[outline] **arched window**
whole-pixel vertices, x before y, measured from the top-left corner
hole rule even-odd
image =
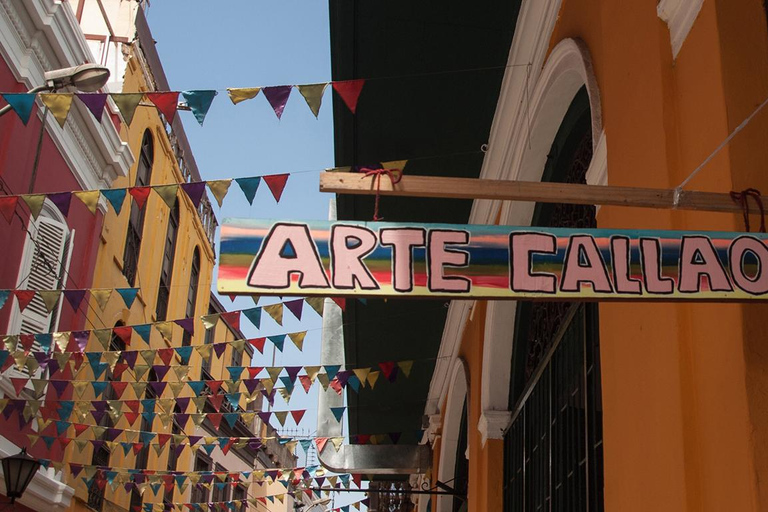
[[[130,286],[134,286],[137,273],[144,219],[144,210],[133,200],[131,207],[128,229],[127,229],[123,260],[123,273],[127,279]],[[134,186],[139,187],[150,185],[152,168],[154,159],[154,143],[151,133],[148,128],[144,133],[138,161],[136,179]]]
[[[179,228],[179,208],[177,202],[171,210],[167,227],[158,291],[158,296],[156,306],[156,317],[158,321],[164,321],[167,317],[174,262]]]
[[[602,511],[603,506],[602,427],[597,304],[537,301],[518,303],[510,383],[510,407],[514,419],[505,437],[505,510],[514,512],[540,509]],[[576,183],[584,183],[592,155],[591,113],[586,89],[582,88],[574,98],[562,122],[548,155],[542,181]],[[538,203],[535,208],[532,225],[545,227],[596,228],[595,206]]]
[[[200,277],[200,252],[199,247],[196,246],[194,250],[190,275],[188,290],[188,294],[185,315],[186,318],[192,318],[195,314],[196,303]],[[191,342],[191,335],[185,330],[182,340],[182,345],[187,347]]]

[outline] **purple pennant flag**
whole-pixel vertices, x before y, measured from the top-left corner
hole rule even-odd
[[[69,303],[73,309],[73,310],[77,311],[86,294],[86,290],[80,290],[76,289],[74,290],[64,290],[63,293],[65,298]]]
[[[175,418],[176,419],[176,423],[182,427],[183,428],[186,424],[187,423],[189,418],[189,414],[187,413],[176,413]]]
[[[253,450],[258,450],[261,446],[261,441],[257,439],[252,439],[248,444],[249,448]]]
[[[161,396],[167,384],[166,382],[160,382],[154,381],[149,383],[153,390],[157,396]]]
[[[67,218],[69,210],[72,196],[71,192],[64,192],[60,193],[47,194],[47,196],[57,207],[66,218]]]
[[[226,349],[227,344],[225,343],[217,343],[213,345],[217,358],[220,358]]]
[[[183,444],[179,444],[175,446],[175,457],[178,459],[180,456],[185,447],[185,445]]]
[[[93,402],[92,400],[92,405],[95,410],[99,412],[103,412],[106,411],[107,407],[107,402],[104,400],[94,400]]]
[[[187,408],[190,400],[190,397],[182,397],[176,399],[176,403],[180,411],[186,411]]]
[[[246,379],[242,381],[245,385],[246,388],[250,395],[251,394],[255,391],[260,383],[261,382],[257,379]]]
[[[258,415],[264,424],[269,424],[269,421],[272,414],[271,412],[257,412]]]
[[[106,413],[106,411],[102,411],[92,410],[90,412],[94,420],[97,424],[100,424],[102,420]],[[96,446],[94,443],[94,450],[97,450]],[[103,440],[99,442],[103,443]]]
[[[287,85],[283,86],[265,87],[261,90],[272,107],[278,119],[280,119],[282,115],[292,89],[292,85]]]
[[[51,359],[50,361],[49,359],[48,367],[49,375],[53,375],[60,370],[60,367],[57,360],[55,359]],[[60,382],[64,382],[65,386],[67,382],[68,381],[58,381]]]
[[[202,197],[205,191],[206,182],[194,182],[190,183],[182,183],[181,187],[188,196],[192,202],[196,209],[198,208]]]
[[[101,121],[108,94],[98,93],[76,93],[76,97],[83,103],[97,120]]]
[[[189,436],[188,437],[189,445],[192,446],[194,445],[202,439],[202,436],[191,435]]]
[[[122,430],[114,428],[108,428],[106,432],[105,431],[105,436],[109,441],[113,441],[121,434]]]
[[[289,378],[292,383],[295,382],[296,379],[299,372],[302,368],[301,366],[293,367],[286,367],[284,368],[287,373]]]
[[[304,301],[303,297],[302,299],[298,299],[284,302],[284,304],[299,321],[301,320],[302,313]]]
[[[170,366],[162,365],[153,365],[152,368],[156,375],[158,379],[158,380],[162,380],[171,368]]]
[[[401,433],[399,432],[392,432],[388,434],[393,444],[397,444],[401,436]]]
[[[273,388],[269,393],[265,390],[260,391],[267,400],[270,405],[274,405],[274,398],[276,393],[276,389]]]
[[[338,381],[342,388],[345,387],[349,378],[352,373],[351,371],[339,371],[335,377]]]
[[[183,318],[185,319],[174,320],[174,324],[175,323],[180,326],[184,330],[191,335],[194,335],[194,318]]]
[[[74,338],[80,352],[83,352],[85,349],[88,341],[89,331],[72,331],[72,335]]]
[[[73,477],[77,477],[83,469],[83,467],[81,464],[73,463],[69,463],[70,471]]]
[[[69,384],[69,381],[59,380],[48,380],[51,384],[56,392],[57,398],[61,398],[62,394],[67,388]],[[51,365],[56,361],[55,359],[51,361]]]
[[[123,351],[121,354],[123,361],[127,364],[130,369],[134,369],[138,354],[138,352],[134,351]]]
[[[46,368],[50,359],[48,355],[44,352],[34,352],[34,356],[39,366],[44,369]]]

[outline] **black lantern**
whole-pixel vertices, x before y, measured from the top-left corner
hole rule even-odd
[[[24,447],[21,452],[14,456],[9,456],[2,459],[2,466],[5,480],[6,494],[12,504],[16,498],[20,498],[33,478],[40,466],[39,461],[29,456]]]

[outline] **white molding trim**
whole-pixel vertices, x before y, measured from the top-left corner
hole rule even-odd
[[[602,121],[599,91],[588,51],[582,41],[566,38],[554,47],[537,80],[531,86],[530,104],[505,102],[509,110],[498,108],[494,128],[510,136],[506,143],[493,131],[491,140],[499,141],[490,145],[483,170],[483,177],[510,180],[540,181],[548,153],[564,116],[572,100],[581,87],[586,86],[590,102],[593,139],[593,159],[587,172],[588,184],[607,184],[607,143]],[[508,409],[510,368],[517,301],[489,301],[486,320],[483,354],[483,372],[481,378],[481,411],[504,411]],[[482,220],[489,222],[499,216],[501,224],[524,226],[530,225],[535,203],[505,201],[499,202],[499,209],[477,207],[473,211],[473,223]],[[510,73],[521,73],[520,68],[510,68]]]
[[[438,470],[435,479],[436,481],[449,482],[454,479],[459,436],[460,432],[464,400],[468,398],[469,385],[464,360],[456,358],[453,363],[451,371],[450,387],[447,394],[442,427],[442,435]],[[453,496],[443,496],[438,497],[436,511],[441,512],[451,512],[453,508]]]
[[[671,47],[673,59],[677,58],[682,46],[695,22],[701,9],[703,4],[703,0],[659,0],[657,6],[657,16],[666,23],[669,29]]]
[[[22,497],[17,502],[33,510],[52,512],[63,512],[68,509],[75,490],[60,481],[61,473],[57,475],[52,468],[47,470],[43,469],[38,470]],[[4,457],[17,454],[21,449],[4,437],[0,435],[0,457]],[[0,478],[0,493],[5,494],[5,485],[4,478]],[[3,470],[0,466],[0,476]]]
[[[511,411],[486,410],[482,412],[477,428],[481,435],[481,440],[483,447],[488,439],[494,439],[496,440],[503,439],[504,432],[511,418]]]
[[[30,88],[43,84],[45,71],[94,61],[78,23],[69,4],[60,0],[0,0],[0,53],[13,72],[16,79]],[[105,115],[100,122],[96,121],[84,105],[75,100],[64,129],[60,128],[52,116],[48,116],[45,128],[83,190],[109,188],[116,177],[127,175],[134,159],[128,145],[122,141],[109,116]],[[42,116],[40,108],[37,115]]]

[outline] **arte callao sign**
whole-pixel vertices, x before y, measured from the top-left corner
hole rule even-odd
[[[420,297],[597,300],[768,300],[768,235],[744,233],[562,229],[500,226],[358,222],[304,222],[227,219],[222,228],[218,291],[225,294]]]

